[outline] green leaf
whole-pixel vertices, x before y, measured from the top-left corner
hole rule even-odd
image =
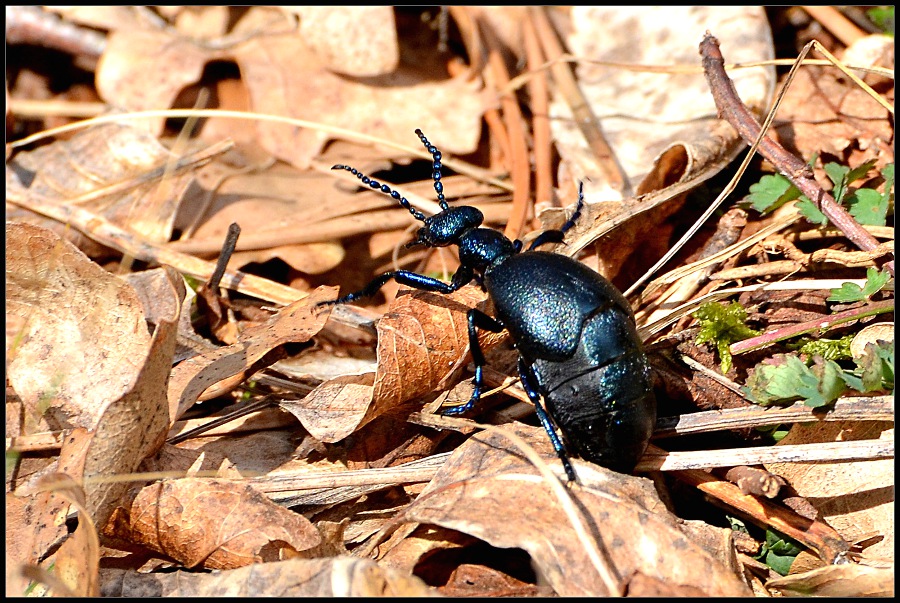
[[[791,402],[801,398],[807,406],[815,408],[827,405],[834,401],[848,388],[843,376],[844,372],[836,362],[816,357],[813,367],[809,367],[795,355],[778,354],[756,366],[742,390],[752,401],[765,406]]]
[[[856,167],[849,170],[846,175],[846,183],[849,184],[861,179],[865,177],[868,173],[876,164],[876,160],[873,159],[865,162]]]
[[[759,182],[750,186],[748,198],[751,202],[751,207],[761,213],[767,213],[773,211],[788,202],[800,197],[800,192],[787,178],[780,174],[762,176]]]
[[[888,197],[873,189],[863,188],[851,193],[846,196],[846,201],[849,207],[849,213],[862,225],[884,226],[886,223],[886,218],[888,210]]]
[[[711,343],[715,345],[720,358],[722,374],[727,373],[732,365],[732,357],[729,349],[731,344],[759,334],[759,332],[745,325],[747,312],[738,302],[731,302],[728,306],[715,302],[707,302],[700,306],[692,315],[700,324],[700,329],[696,338],[696,344]]]
[[[825,226],[828,221],[827,217],[818,209],[815,204],[805,197],[804,197],[797,202],[796,206],[801,215],[802,215],[811,223],[821,226]]]
[[[895,32],[894,9],[894,5],[888,6],[878,6],[868,9],[866,13],[869,19],[880,29],[887,35],[893,37]]]
[[[792,564],[802,549],[795,541],[773,530],[770,529],[766,531],[766,541],[763,545],[756,559],[760,560],[775,571],[782,575],[788,575]]]
[[[817,382],[805,382],[798,390],[805,399],[804,403],[808,406],[816,408],[831,404],[847,390],[848,386],[844,378],[845,372],[836,362],[819,357],[815,357],[813,366],[809,369],[816,378]]]
[[[829,162],[824,166],[824,170],[833,184],[832,195],[839,204],[844,194],[848,180],[847,178],[850,168],[834,162]]]
[[[881,272],[874,267],[867,268],[867,276],[865,285],[861,288],[857,284],[846,282],[838,289],[832,289],[827,301],[831,301],[847,303],[869,299],[873,295],[882,289],[890,279],[890,275],[886,270]]]

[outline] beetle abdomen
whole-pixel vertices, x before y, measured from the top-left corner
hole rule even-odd
[[[537,378],[548,412],[564,436],[569,449],[585,459],[617,471],[630,472],[644,452],[655,425],[656,405],[648,361],[641,348],[640,341],[630,317],[616,306],[598,311],[586,324],[576,351],[569,359],[562,361],[534,360],[531,366]]]

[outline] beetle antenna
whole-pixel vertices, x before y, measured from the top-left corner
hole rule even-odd
[[[430,143],[421,130],[417,128],[415,132],[419,137],[421,141],[433,158],[433,170],[432,177],[434,181],[434,186],[437,196],[438,202],[442,210],[447,210],[449,207],[447,202],[443,193],[443,185],[441,181],[442,175],[442,153],[434,146]]]
[[[355,168],[345,165],[340,164],[332,166],[332,170],[342,169],[350,172],[358,178],[364,184],[383,193],[387,194],[396,200],[418,220],[424,222],[426,218],[424,214],[412,207],[409,201],[387,185],[372,179],[362,173]],[[446,209],[444,202],[443,208]]]

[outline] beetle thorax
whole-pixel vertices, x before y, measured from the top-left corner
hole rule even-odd
[[[511,241],[500,232],[489,228],[476,228],[465,235],[459,242],[459,255],[461,264],[468,266],[483,275],[492,268],[516,253],[516,249]]]

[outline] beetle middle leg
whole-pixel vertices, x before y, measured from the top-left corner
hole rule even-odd
[[[473,408],[479,402],[483,385],[483,367],[486,363],[477,335],[477,328],[494,332],[500,332],[506,327],[497,320],[476,309],[470,309],[467,314],[469,344],[470,350],[475,367],[474,390],[468,402],[462,405],[442,409],[441,414],[452,415],[464,414]]]

